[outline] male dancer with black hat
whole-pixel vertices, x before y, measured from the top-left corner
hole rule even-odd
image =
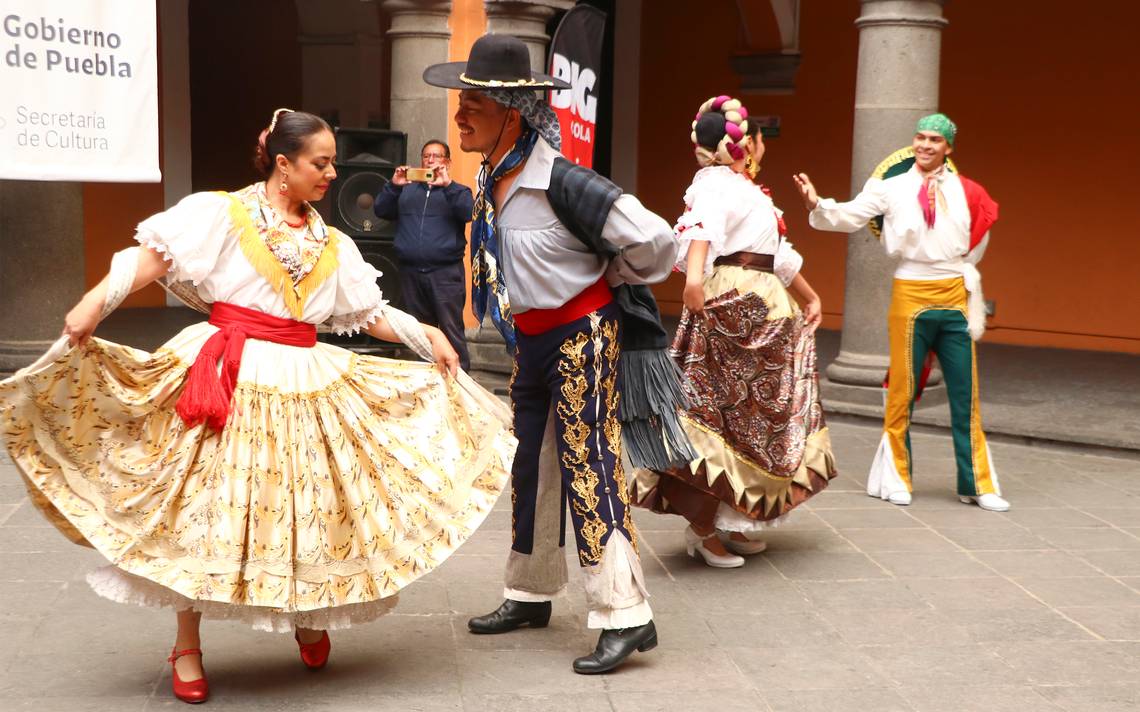
[[[647,598],[622,464],[623,439],[634,463],[689,460],[689,449],[675,417],[680,395],[675,372],[663,350],[667,340],[650,293],[643,285],[666,279],[677,249],[669,224],[608,181],[561,158],[558,118],[535,90],[569,88],[565,82],[531,71],[526,46],[514,37],[491,34],[476,40],[469,61],[430,66],[423,75],[428,84],[461,90],[456,119],[463,151],[484,154],[472,229],[473,309],[480,320],[488,312],[514,356],[511,396],[518,447],[512,472],[512,548],[507,565],[505,601],[495,612],[468,621],[472,633],[493,634],[548,625],[552,601],[568,580],[563,547],[567,501],[581,566],[585,569],[589,627],[603,629],[594,653],[574,660],[573,671],[587,675],[613,670],[635,651],[647,651],[658,643]]]

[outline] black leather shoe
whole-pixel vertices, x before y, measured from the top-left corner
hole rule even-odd
[[[551,614],[552,607],[550,602],[522,602],[506,599],[498,609],[490,614],[469,619],[468,624],[469,631],[476,634],[497,634],[509,632],[524,626],[528,626],[532,628],[545,628],[548,624]]]
[[[600,636],[594,652],[590,655],[576,659],[573,663],[573,671],[580,674],[598,674],[608,672],[616,668],[635,651],[646,652],[657,646],[658,640],[654,623],[651,621],[644,625],[632,628],[603,630]]]

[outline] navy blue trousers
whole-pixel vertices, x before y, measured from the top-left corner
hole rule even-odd
[[[622,532],[636,547],[636,535],[630,516],[630,503],[621,462],[621,426],[618,417],[620,394],[617,379],[620,350],[618,309],[613,303],[578,320],[535,336],[519,335],[510,393],[514,414],[514,430],[519,442],[512,471],[512,550],[529,556],[534,548],[535,528],[550,526],[550,522],[535,522],[539,456],[548,419],[553,412],[558,458],[561,472],[560,545],[565,541],[567,502],[574,531],[580,565],[584,567],[600,564],[607,540],[616,531]]]

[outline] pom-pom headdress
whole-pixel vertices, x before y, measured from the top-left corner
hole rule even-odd
[[[726,95],[720,95],[709,99],[701,105],[692,124],[691,138],[699,165],[704,167],[715,165],[730,165],[746,156],[745,142],[748,135],[748,111],[740,101]]]

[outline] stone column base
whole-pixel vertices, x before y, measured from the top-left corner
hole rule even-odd
[[[0,256],[0,361],[0,370],[11,371],[27,366],[37,360],[59,336],[63,327],[64,317],[85,291],[84,249],[83,184],[74,182],[12,181],[0,180],[0,234],[3,240],[3,252]]]
[[[882,418],[884,413],[885,391],[881,386],[852,385],[831,380],[821,373],[820,384],[823,408],[826,412]],[[927,385],[921,399],[915,406],[916,410],[945,406],[948,401],[947,391],[944,383],[931,383]]]
[[[841,350],[838,356],[820,375],[822,397],[825,409],[832,412],[883,417],[885,391],[882,384],[889,366],[889,355],[857,353]],[[916,410],[946,403],[948,398],[940,369],[935,365],[931,372],[921,400],[916,405]]]
[[[485,320],[481,326],[467,328],[465,333],[467,341],[472,371],[482,371],[510,376],[513,370],[513,359],[507,352],[504,340],[497,330],[489,320]]]

